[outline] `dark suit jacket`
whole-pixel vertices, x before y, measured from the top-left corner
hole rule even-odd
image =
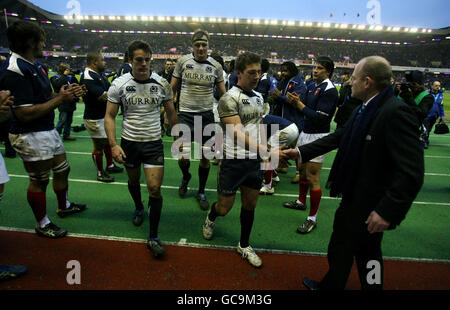
[[[357,175],[352,193],[342,197],[341,205],[336,213],[335,227],[337,222],[348,231],[367,231],[366,219],[373,210],[390,223],[390,230],[396,227],[404,218],[422,185],[424,176],[424,157],[423,148],[419,140],[420,132],[419,128],[420,123],[414,110],[409,106],[395,97],[391,97],[383,102],[375,113],[370,123],[367,135],[363,144],[361,164],[357,168]],[[299,147],[302,163],[337,148],[346,128],[340,128],[333,133],[311,143]]]

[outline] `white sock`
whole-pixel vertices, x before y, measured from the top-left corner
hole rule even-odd
[[[307,220],[311,220],[315,222],[317,222],[316,219],[317,216],[315,215],[313,216],[309,216],[308,215]]]
[[[44,228],[46,225],[50,223],[50,221],[48,217],[46,215],[39,223],[38,221],[38,226],[39,224],[40,228]]]

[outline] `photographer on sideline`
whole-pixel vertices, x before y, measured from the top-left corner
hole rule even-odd
[[[433,96],[425,90],[423,79],[424,80],[422,71],[414,70],[412,71],[406,71],[405,74],[406,83],[401,83],[399,89],[399,99],[403,99],[406,103],[414,107],[421,123],[423,122],[427,115],[434,102]]]
[[[409,105],[413,107],[417,115],[419,120],[422,125],[421,128],[423,133],[425,133],[426,129],[423,123],[428,114],[429,111],[433,105],[434,101],[434,97],[427,91],[425,89],[423,79],[423,72],[416,70],[411,71],[406,71],[405,74],[406,83],[400,84],[398,97],[403,100]],[[428,143],[423,139],[424,134],[422,134],[421,138],[424,148],[428,148]]]

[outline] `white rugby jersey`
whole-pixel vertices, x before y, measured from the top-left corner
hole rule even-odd
[[[123,117],[121,137],[127,140],[141,142],[155,141],[161,139],[160,111],[163,102],[173,99],[173,93],[168,81],[152,71],[147,81],[139,81],[134,78],[130,72],[114,80],[108,92],[108,101],[118,104],[123,103]]]
[[[216,84],[224,81],[223,76],[223,70],[221,66],[217,61],[210,57],[209,57],[203,62],[199,62],[195,60],[193,54],[188,54],[178,59],[172,76],[181,79],[181,88],[179,102],[179,110],[182,112],[192,112],[197,113],[212,110],[214,101],[213,91]]]
[[[260,134],[260,126],[264,110],[264,101],[262,95],[255,91],[250,92],[250,93],[243,90],[238,86],[234,86],[224,95],[219,99],[218,112],[221,119],[220,123],[224,134],[224,140],[223,144],[224,158],[236,158],[240,159],[247,158],[257,159],[257,150],[246,150],[244,144],[234,143],[233,133],[229,132],[228,137],[226,131],[226,126],[222,121],[222,117],[229,117],[238,115],[240,117],[244,133],[259,143],[261,139]]]

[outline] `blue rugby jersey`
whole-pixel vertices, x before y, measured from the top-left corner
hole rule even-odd
[[[330,130],[330,123],[335,111],[339,95],[337,90],[333,83],[328,78],[321,83],[317,87],[315,83],[309,84],[307,89],[306,98],[304,102],[305,106],[303,112],[305,115],[303,132],[308,133],[328,133]]]
[[[14,98],[14,103],[12,109],[12,124],[9,132],[15,134],[52,130],[54,127],[54,117],[55,115],[53,110],[43,116],[27,122],[23,122],[18,119],[15,113],[15,108],[22,107],[33,106],[38,104],[42,104],[52,99],[52,90],[48,76],[47,68],[37,60],[33,64],[15,52],[5,62],[0,73],[0,89],[5,90],[9,90]]]
[[[82,85],[86,85],[87,91],[88,91],[84,97],[83,95],[83,100],[85,104],[84,119],[96,120],[105,118],[106,108],[106,101],[102,102],[97,99],[104,93],[108,91],[110,84],[106,77],[88,68],[87,67],[81,76],[80,83]]]

